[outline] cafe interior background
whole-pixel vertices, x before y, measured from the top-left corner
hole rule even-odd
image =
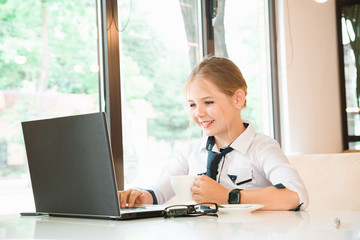
[[[355,34],[350,22],[344,18],[340,21],[350,30],[342,33],[343,48],[350,54],[345,65],[350,73],[346,89],[347,109],[344,108],[342,92],[345,84],[341,76],[339,45],[335,0],[320,1],[310,0],[228,0],[210,1],[188,0],[120,0],[116,1],[30,0],[22,2],[3,0],[0,5],[0,214],[32,210],[34,206],[21,127],[23,121],[103,111],[107,111],[111,125],[112,142],[122,145],[116,154],[124,156],[123,163],[115,163],[120,165],[122,187],[141,186],[158,176],[176,155],[177,151],[192,138],[201,136],[201,132],[190,123],[184,106],[182,87],[193,66],[209,53],[228,57],[238,65],[248,83],[248,106],[244,113],[245,118],[253,122],[257,131],[271,136],[280,142],[283,150],[287,155],[329,153],[340,153],[347,149],[360,150],[360,140],[343,143],[347,135],[360,135],[360,124],[356,94],[356,72],[350,46]],[[347,124],[348,132],[344,134],[344,120]]]

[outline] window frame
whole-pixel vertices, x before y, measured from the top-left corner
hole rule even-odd
[[[102,110],[106,112],[107,116],[111,145],[114,164],[117,186],[118,190],[124,190],[124,184],[123,160],[122,119],[121,96],[120,58],[118,23],[118,15],[117,0],[100,0],[100,23],[101,27],[99,29],[100,40],[99,40],[102,47],[102,52],[99,54],[103,64],[103,68],[101,73],[103,81],[102,98],[100,102],[104,102],[104,108],[102,105]]]

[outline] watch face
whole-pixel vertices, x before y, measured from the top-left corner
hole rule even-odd
[[[228,202],[230,204],[239,204],[239,201],[240,195],[239,191],[235,191],[233,190],[229,193],[229,197]]]

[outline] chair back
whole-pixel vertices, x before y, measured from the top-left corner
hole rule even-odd
[[[292,165],[296,168],[299,174],[302,178],[307,189],[309,196],[310,202],[307,210],[318,210],[351,211],[360,211],[360,153],[338,153],[334,154],[319,154],[295,155],[287,156]]]

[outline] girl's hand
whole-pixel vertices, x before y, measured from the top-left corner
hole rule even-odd
[[[153,204],[153,200],[151,194],[148,192],[144,190],[138,189],[129,189],[125,191],[119,191],[118,194],[120,206],[120,208],[131,207],[133,207],[135,203],[136,204]]]
[[[228,195],[231,190],[224,187],[211,178],[205,175],[196,178],[192,187],[191,190],[193,194],[192,196],[194,200],[198,203],[205,202],[214,202],[218,204],[227,204],[228,202]]]

